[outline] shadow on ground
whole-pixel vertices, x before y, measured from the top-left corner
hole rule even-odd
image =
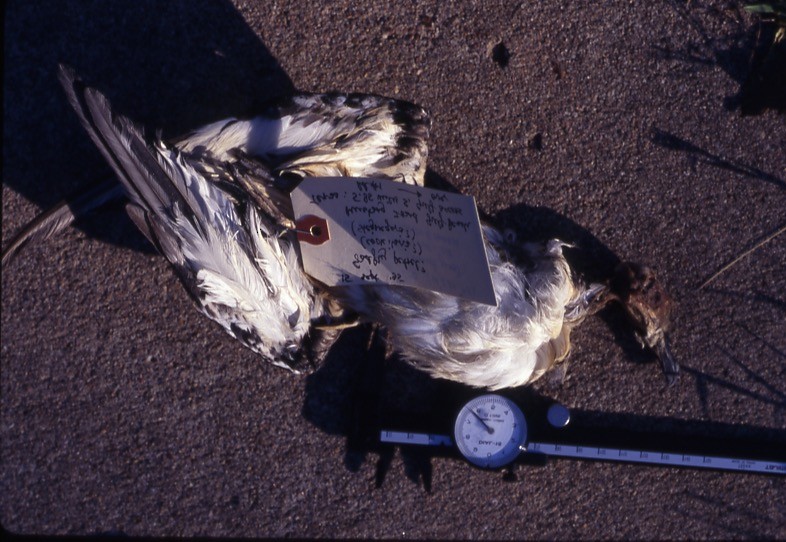
[[[6,10],[14,10],[13,19],[22,22],[6,29],[6,47],[4,57],[4,183],[44,210],[110,176],[110,170],[79,124],[57,81],[58,63],[70,64],[88,83],[105,93],[117,111],[144,125],[161,129],[165,138],[179,135],[190,129],[224,117],[245,114],[264,101],[292,91],[294,86],[275,59],[229,1],[197,0],[190,2],[166,2],[127,0],[112,2],[75,0],[54,2],[12,3]],[[79,222],[79,226],[89,237],[138,250],[150,250],[122,212],[117,219],[102,215]],[[51,17],[40,17],[40,11],[58,12],[57,25],[53,26]],[[51,97],[45,102],[29,99],[28,95]]]
[[[715,66],[720,68],[739,85],[737,93],[725,97],[723,105],[727,110],[738,110],[744,115],[758,115],[769,109],[786,113],[786,40],[775,43],[776,25],[755,15],[753,25],[741,5],[731,3],[725,7],[705,6],[698,2],[690,3],[673,0],[667,3],[685,22],[692,31],[692,40],[687,45],[676,47],[666,44],[654,47],[654,54],[658,59],[679,61],[690,67]],[[728,30],[718,32],[701,22],[711,19]],[[707,12],[703,17],[697,14],[701,11]]]
[[[693,165],[699,162],[748,178],[773,184],[781,189],[786,189],[786,180],[761,169],[732,158],[727,158],[714,153],[696,145],[687,140],[669,132],[654,128],[651,135],[652,142],[659,146],[668,150],[685,153]]]
[[[324,365],[306,379],[306,395],[302,412],[304,417],[322,431],[346,436],[345,468],[356,473],[366,461],[375,461],[377,487],[382,484],[398,449],[407,477],[430,493],[434,458],[446,457],[461,460],[453,449],[442,447],[398,446],[379,443],[380,430],[386,429],[450,435],[456,413],[465,402],[483,391],[450,382],[433,379],[410,367],[386,350],[383,330],[361,327],[346,332],[330,352]],[[546,438],[615,447],[736,455],[742,457],[753,447],[766,459],[783,456],[786,431],[768,428],[742,427],[721,423],[602,412],[573,412],[575,429],[560,433],[545,424],[545,412],[553,400],[531,386],[499,391],[522,406],[535,439]],[[574,268],[592,280],[601,280],[611,272],[620,260],[610,249],[583,227],[552,210],[520,204],[504,210],[492,217],[500,226],[512,229],[519,239],[546,240],[555,237],[576,246],[566,252]],[[746,387],[687,366],[683,376],[692,380],[702,401],[706,402],[709,386],[722,387],[749,399],[762,401],[780,409],[786,408],[783,392],[771,387],[764,395]],[[631,362],[637,363],[657,361],[652,353],[642,350],[621,310],[610,307],[598,314],[611,328],[617,343]],[[453,186],[435,172],[429,172],[430,186],[451,190]],[[512,466],[499,473],[504,481],[517,481],[518,466]],[[525,463],[542,466],[542,459],[530,458]]]
[[[382,335],[368,329],[358,329],[346,334],[328,357],[324,366],[307,378],[302,415],[320,430],[346,437],[344,465],[350,472],[357,472],[368,460],[375,464],[375,485],[381,487],[398,451],[405,474],[412,482],[431,493],[434,459],[462,460],[452,447],[403,446],[380,443],[380,432],[384,430],[451,435],[455,416],[466,401],[485,392],[450,382],[432,379],[406,365],[394,356],[386,358]],[[517,401],[527,417],[529,440],[615,448],[786,461],[786,430],[695,420],[687,420],[623,413],[572,410],[570,428],[558,430],[547,425],[545,413],[553,400],[530,386],[495,392]],[[786,408],[783,392],[771,388],[765,396],[738,384],[686,367],[684,373],[695,382],[698,393],[706,398],[709,385],[724,387],[749,399],[763,401],[782,411]],[[522,456],[520,461],[500,471],[499,475],[505,482],[516,482],[525,474],[521,469],[546,465],[544,457]]]

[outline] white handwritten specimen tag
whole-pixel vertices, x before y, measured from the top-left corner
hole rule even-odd
[[[330,286],[362,283],[403,285],[428,289],[490,305],[497,305],[474,198],[385,180],[362,178],[305,178],[291,195],[305,271],[318,280]]]

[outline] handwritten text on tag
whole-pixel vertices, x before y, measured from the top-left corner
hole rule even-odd
[[[361,178],[306,178],[291,194],[296,221],[313,216],[326,221],[330,239],[318,244],[300,243],[305,271],[328,286],[363,283],[391,284],[423,288],[491,305],[496,302],[474,198],[385,180]]]

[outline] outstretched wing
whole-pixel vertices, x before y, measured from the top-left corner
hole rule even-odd
[[[87,87],[68,69],[61,69],[61,80],[69,98],[87,131],[117,175],[130,201],[128,208],[132,220],[173,265],[202,312],[220,324],[233,336],[277,365],[290,366],[308,331],[311,318],[320,316],[322,308],[311,285],[300,269],[292,236],[285,234],[253,205],[241,206],[218,186],[204,178],[187,156],[159,141],[154,145],[148,145],[137,127],[128,119],[113,114],[106,98],[94,89]]]
[[[170,143],[193,158],[192,165],[205,165],[202,173],[215,180],[208,170],[223,162],[242,162],[246,170],[266,171],[256,178],[284,179],[292,175],[296,177],[345,176],[380,177],[423,186],[427,162],[430,119],[424,108],[406,101],[365,94],[313,94],[301,93],[269,103],[260,114],[249,119],[228,118],[202,127]],[[2,264],[6,264],[28,242],[41,242],[65,229],[77,218],[120,196],[112,183],[102,183],[71,201],[61,203],[38,217],[15,237],[3,251]],[[278,192],[271,192],[269,183],[248,187],[256,181],[251,175],[243,188],[260,197],[270,197],[285,215],[290,185],[279,186]],[[77,111],[86,110],[86,105],[79,95],[81,91],[69,91],[70,86],[84,86],[71,74],[61,77]],[[91,135],[101,150],[105,146],[100,133],[93,129]],[[109,163],[114,165],[115,158],[102,150]],[[83,114],[83,123],[92,124]],[[67,68],[60,68],[65,73],[70,73]]]
[[[236,150],[260,160],[272,171],[278,174],[290,173],[302,177],[348,176],[386,178],[412,184],[423,185],[428,153],[427,143],[431,120],[423,108],[409,102],[374,95],[329,93],[325,94],[299,94],[268,104],[261,114],[246,120],[230,118],[203,127],[174,142],[182,151],[200,156],[207,155],[219,161],[233,161]]]

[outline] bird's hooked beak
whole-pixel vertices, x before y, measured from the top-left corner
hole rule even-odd
[[[679,374],[679,365],[672,355],[667,334],[669,328],[673,301],[655,275],[654,271],[649,267],[625,261],[618,266],[610,283],[610,288],[614,295],[622,304],[635,327],[637,338],[642,345],[653,350],[659,358],[663,372],[669,385],[675,384]]]

